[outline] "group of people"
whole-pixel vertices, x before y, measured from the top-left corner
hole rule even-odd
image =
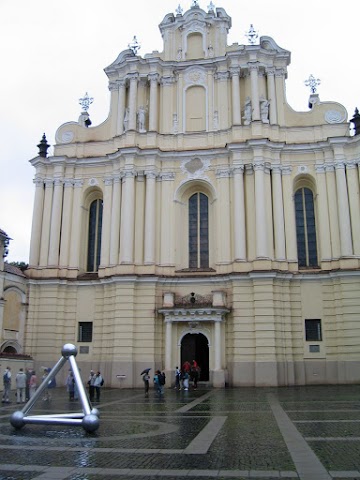
[[[195,390],[197,387],[200,374],[200,368],[196,360],[193,360],[192,363],[185,361],[181,369],[176,365],[175,372],[175,389],[180,390],[188,390],[191,381]],[[164,387],[166,382],[166,378],[165,373],[158,369],[155,372],[153,379],[154,389],[161,397],[164,393]],[[149,370],[151,369],[147,369],[141,373],[144,383],[145,393],[145,397],[148,397],[149,393],[150,383],[150,378]]]
[[[192,382],[194,389],[197,389],[199,377],[200,377],[200,368],[196,360],[193,360],[192,363],[185,361],[180,371],[179,366],[176,366],[175,371],[175,389],[182,390],[189,390],[190,382]]]
[[[96,401],[96,402],[100,402],[101,390],[101,388],[104,384],[104,380],[99,370],[96,374],[95,374],[94,370],[91,370],[89,375],[88,384],[89,398],[91,402]]]
[[[35,371],[31,369],[27,369],[25,373],[23,368],[20,368],[18,372],[15,377],[16,391],[16,397],[17,403],[24,403],[34,396],[37,386],[37,377]],[[5,369],[3,373],[3,386],[4,386],[2,399],[2,403],[11,403],[10,396],[12,381],[12,376],[11,369],[8,365]]]

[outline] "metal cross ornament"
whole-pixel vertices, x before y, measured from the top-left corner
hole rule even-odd
[[[79,99],[79,103],[81,106],[83,111],[86,112],[88,111],[90,105],[93,103],[94,99],[95,98],[89,97],[87,91],[84,96],[84,97]]]
[[[249,29],[245,34],[246,38],[247,37],[249,44],[254,45],[256,42],[258,38],[258,31],[255,30],[253,24],[250,24],[250,28]]]
[[[311,73],[309,77],[307,80],[304,81],[304,82],[306,86],[310,87],[311,93],[314,94],[315,94],[317,90],[317,85],[318,87],[321,83],[321,81],[320,79],[316,79]]]
[[[131,41],[128,45],[128,48],[132,51],[134,55],[137,55],[137,53],[141,46],[138,41],[136,37],[137,36],[134,36],[132,42]]]

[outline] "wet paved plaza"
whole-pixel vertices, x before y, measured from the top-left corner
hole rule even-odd
[[[132,479],[137,480],[161,478],[167,480],[210,478],[225,479],[280,479],[325,480],[335,478],[339,480],[352,479],[360,480],[360,386],[323,386],[288,388],[250,388],[178,391],[166,388],[164,397],[160,399],[153,390],[146,399],[142,390],[103,389],[101,403],[94,405],[100,410],[100,427],[95,433],[88,433],[80,426],[26,425],[17,431],[10,425],[9,418],[12,412],[21,408],[15,403],[0,406],[0,480],[71,480]],[[39,401],[30,414],[81,412],[80,402],[69,402],[65,388],[56,388],[50,403]]]

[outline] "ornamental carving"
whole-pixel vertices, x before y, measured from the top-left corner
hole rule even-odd
[[[346,114],[345,112],[341,112],[334,110],[328,110],[327,112],[326,110],[324,117],[326,122],[330,124],[335,124],[344,122],[346,119]]]
[[[185,72],[184,77],[184,82],[186,86],[193,85],[200,85],[205,86],[206,84],[206,75],[205,71],[201,69],[194,68]]]
[[[204,174],[206,170],[208,170],[210,163],[210,161],[206,159],[201,159],[197,157],[192,159],[183,161],[180,167],[182,171],[188,178],[194,179],[205,178]]]

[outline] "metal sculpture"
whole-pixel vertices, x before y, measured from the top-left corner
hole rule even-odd
[[[78,367],[75,358],[78,352],[76,346],[72,344],[65,344],[61,351],[62,356],[36,391],[35,394],[20,411],[16,411],[11,415],[10,420],[11,425],[16,429],[20,429],[26,424],[71,425],[80,425],[88,432],[95,432],[99,427],[99,413],[98,409],[92,407],[89,400],[83,385]],[[28,415],[31,409],[46,389],[49,383],[63,367],[67,361],[69,361],[76,385],[79,393],[79,397],[83,411],[78,413],[38,415]]]

